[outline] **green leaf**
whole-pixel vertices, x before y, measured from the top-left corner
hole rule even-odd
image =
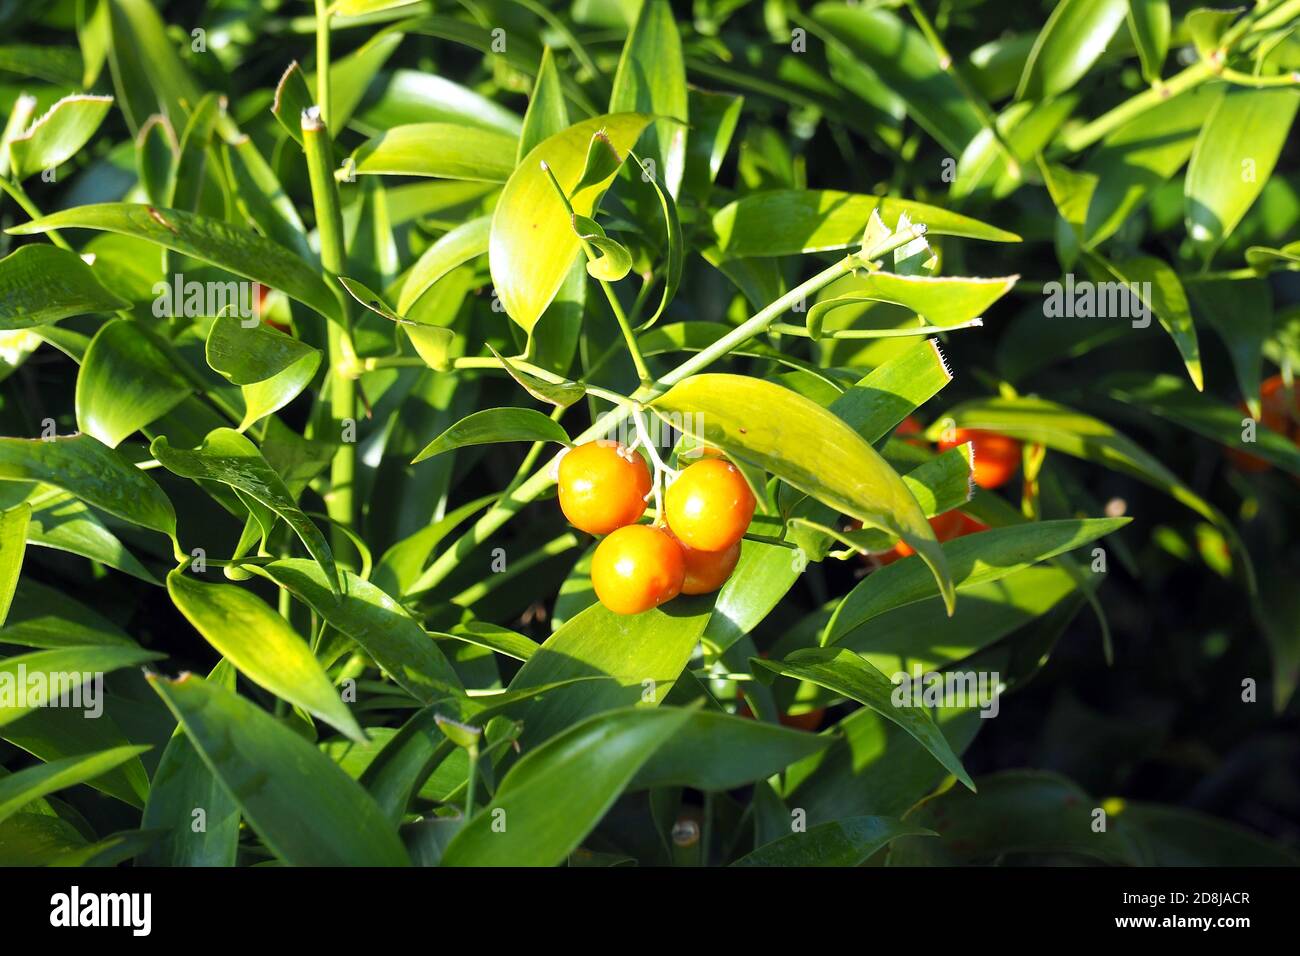
[[[127,203],[104,203],[73,208],[12,227],[6,231],[16,235],[32,235],[65,228],[89,228],[144,239],[182,254],[193,257],[280,291],[331,319],[338,320],[339,303],[320,275],[296,255],[283,247],[250,231],[224,222],[184,211]]]
[[[592,117],[546,139],[525,157],[506,184],[493,215],[489,247],[489,262],[494,289],[508,315],[525,331],[530,331],[557,294],[581,246],[561,197],[556,194],[550,178],[553,174],[564,190],[571,191],[581,176],[592,137],[602,129],[619,156],[626,155],[650,120],[644,115],[623,113]],[[572,212],[590,217],[614,175],[614,171],[572,196]]]
[[[667,0],[644,0],[624,46],[615,75],[609,109],[611,113],[634,112],[656,117],[641,151],[655,163],[655,171],[665,184],[670,195],[678,196],[684,175],[689,104],[681,42],[673,12]]]
[[[491,803],[470,820],[447,847],[441,863],[447,866],[554,866],[565,859],[602,818],[641,766],[685,724],[691,713],[679,708],[617,710],[591,717],[524,754],[503,779]],[[503,832],[492,825],[498,818],[507,821]],[[562,804],[564,813],[554,812]]]
[[[115,670],[139,665],[165,656],[132,646],[99,645],[95,646],[67,647],[39,651],[0,659],[0,685],[8,689],[0,701],[0,727],[5,727],[34,710],[57,700],[64,690],[73,692],[73,702],[80,700],[84,718],[103,706],[102,684],[78,697],[74,689],[86,683],[95,684],[94,678]],[[36,682],[37,675],[44,675],[44,679]]]
[[[436,697],[462,693],[461,680],[436,644],[413,617],[385,592],[345,569],[342,596],[333,595],[324,575],[314,563],[301,559],[283,559],[261,566],[257,570],[305,602],[332,627],[351,639],[403,688],[424,704]]]
[[[40,764],[0,778],[0,823],[28,804],[49,794],[96,778],[149,750],[149,746],[125,746],[87,755],[75,756]]]
[[[175,129],[182,129],[188,112],[187,104],[196,104],[202,94],[182,61],[157,9],[149,0],[106,0],[110,24],[109,60],[119,104],[132,131],[137,131],[152,113],[163,113]]]
[[[532,396],[540,401],[562,408],[566,408],[585,397],[586,391],[581,384],[569,381],[553,382],[524,371],[508,359],[498,353],[489,345],[490,350],[506,372],[523,388]]]
[[[551,136],[561,132],[571,124],[564,98],[564,93],[551,48],[547,46],[544,50],[530,97],[521,132],[516,159],[517,166],[531,150]]]
[[[239,806],[223,788],[178,723],[168,742],[153,776],[141,821],[143,827],[161,829],[164,835],[142,855],[141,863],[150,866],[234,866],[237,858],[240,823]],[[233,693],[236,686],[236,670],[223,658],[206,678],[212,684]],[[202,827],[197,827],[197,809],[203,810]]]
[[[1212,113],[1223,94],[1218,86],[1201,86],[1180,94],[1151,108],[1110,133],[1089,157],[1082,168],[1096,180],[1088,202],[1082,240],[1085,247],[1092,248],[1112,236],[1131,216],[1145,205],[1154,189],[1174,175],[1188,160],[1207,115]]]
[[[1169,44],[1171,29],[1171,17],[1168,0],[1128,0],[1127,21],[1142,64],[1143,77],[1150,83],[1157,83],[1160,79]]]
[[[650,404],[659,416],[678,414],[680,422],[702,421],[703,433],[694,435],[734,457],[758,466],[846,515],[905,539],[925,560],[950,606],[954,595],[943,553],[919,504],[900,477],[852,427],[813,401],[767,380],[712,372],[687,378]]]
[[[767,723],[716,712],[699,711],[692,714],[676,733],[655,752],[637,773],[629,786],[633,790],[672,786],[715,791],[731,790],[770,777],[796,761],[821,751],[831,743],[831,739]]]
[[[110,312],[129,307],[129,303],[103,287],[91,267],[75,253],[47,244],[22,246],[0,261],[0,330],[24,329],[87,313]]]
[[[46,648],[103,644],[132,646],[136,643],[112,623],[93,610],[68,595],[29,579],[20,579],[12,598],[7,619],[0,631],[0,643]]]
[[[1095,259],[1104,270],[1129,286],[1170,335],[1179,351],[1190,379],[1198,391],[1203,390],[1203,376],[1197,335],[1186,293],[1177,275],[1171,267],[1156,257],[1138,256],[1113,263]],[[1149,286],[1149,296],[1145,291]]]
[[[1267,278],[1231,279],[1198,279],[1187,286],[1197,318],[1213,328],[1227,348],[1240,392],[1255,418],[1261,417],[1260,396],[1264,344],[1271,332],[1273,321],[1272,293]]]
[[[908,26],[894,13],[879,7],[851,6],[838,3],[819,3],[812,10],[813,23],[863,61],[886,86],[906,101],[908,115],[953,156],[959,156],[981,127],[980,116],[922,34]]]
[[[369,795],[311,743],[243,698],[190,674],[171,681],[151,674],[150,683],[178,719],[192,744],[230,795],[234,798],[250,825],[276,856],[292,866],[404,866],[409,861],[395,830]]]
[[[860,816],[815,826],[804,832],[789,834],[760,847],[731,865],[744,867],[767,866],[820,866],[853,867],[860,866],[873,855],[898,837],[934,835],[931,831],[890,818],[873,816]]]
[[[91,505],[132,523],[175,537],[176,517],[172,504],[152,478],[132,465],[115,451],[88,434],[39,439],[0,438],[0,480],[39,481],[61,488]]]
[[[28,528],[32,511],[31,505],[25,502],[14,508],[0,511],[0,629],[6,623],[21,572],[26,545]]]
[[[927,709],[894,703],[895,686],[887,677],[858,655],[846,648],[823,648],[797,650],[783,661],[772,661],[756,658],[750,662],[763,671],[813,683],[860,703],[901,727],[963,784],[973,790],[974,784]]]
[[[334,557],[321,531],[299,508],[281,477],[248,438],[230,428],[217,428],[208,434],[200,448],[193,450],[172,448],[165,435],[154,439],[150,447],[151,454],[170,471],[187,478],[220,482],[253,499],[280,516],[287,522],[325,572],[333,590],[338,591],[338,574]]]
[[[141,187],[150,203],[157,205],[165,205],[168,197],[168,184],[172,180],[179,151],[179,145],[174,131],[165,117],[160,114],[155,114],[146,121],[136,139],[136,168]]]
[[[466,642],[489,649],[521,661],[528,661],[541,646],[533,640],[506,628],[483,621],[468,621],[454,626],[448,634],[435,636]]]
[[[158,346],[144,329],[133,320],[115,319],[103,324],[90,342],[77,377],[75,398],[78,428],[113,449],[126,438],[165,415],[191,393],[191,386],[175,368],[175,359]]]
[[[981,584],[999,580],[1024,568],[1087,544],[1129,523],[1131,518],[1108,519],[1069,519],[1034,522],[991,530],[948,541],[943,546],[957,591]],[[822,644],[835,644],[841,637],[879,614],[934,596],[934,584],[925,568],[911,558],[905,558],[878,570],[854,587],[838,606],[824,633]]]
[[[1233,8],[1225,9],[1200,8],[1191,10],[1185,18],[1184,25],[1200,58],[1208,60],[1214,57],[1220,45],[1220,39],[1229,26],[1244,10],[1244,5]]]
[[[1205,120],[1191,158],[1184,187],[1184,211],[1186,230],[1193,241],[1207,247],[1206,257],[1231,234],[1270,178],[1300,103],[1300,92],[1287,89],[1255,89],[1231,87]]]
[[[1102,54],[1128,13],[1128,0],[1060,0],[1040,32],[1026,63],[1016,95],[1017,99],[1039,100],[1058,95],[1072,88],[1088,71]]]
[[[532,441],[550,441],[569,446],[569,438],[563,427],[550,417],[534,409],[509,407],[482,410],[467,416],[450,427],[420,452],[412,462],[415,463],[461,447],[502,442]]]
[[[405,175],[469,181],[505,183],[515,168],[516,137],[497,131],[466,125],[440,122],[403,125],[385,131],[367,141],[355,150],[351,158],[351,168],[358,174]]]
[[[926,225],[929,235],[949,235],[1000,242],[1019,242],[1017,235],[952,212],[913,201],[824,190],[774,190],[750,194],[723,207],[712,217],[720,251],[729,258],[769,257],[852,248],[861,242],[863,231],[873,212],[877,213],[888,228],[896,231],[900,215],[906,215],[914,223]]]
[[[208,162],[214,131],[219,119],[224,118],[224,97],[210,91],[195,105],[183,130],[179,151],[175,161],[170,167],[171,174],[167,185],[164,206],[189,211],[198,211],[208,175]]]
[[[588,273],[597,280],[608,282],[617,282],[626,276],[632,267],[632,258],[627,248],[615,240],[608,238],[603,228],[593,219],[575,214],[571,218],[573,229],[578,238],[599,251],[602,255],[587,262],[586,267]]]
[[[301,124],[302,114],[315,104],[313,95],[300,66],[297,61],[292,61],[284,71],[276,87],[271,111],[283,129],[302,147],[303,143]]]
[[[193,572],[177,570],[170,572],[167,579],[168,592],[180,612],[227,661],[253,682],[337,728],[352,739],[364,740],[364,733],[306,643],[283,618],[250,591],[232,584],[201,582]]]
[[[1263,459],[1300,477],[1300,450],[1286,435],[1275,432],[1261,422],[1257,427],[1255,443],[1242,443],[1242,412],[1239,408],[1189,390],[1184,383],[1168,375],[1121,375],[1108,376],[1098,384],[1098,389],[1131,407],[1159,416],[1221,444]]]
[[[439,280],[458,267],[487,252],[492,218],[483,216],[463,223],[450,230],[429,246],[412,267],[402,285],[396,311],[405,316],[424,294]]]
[[[939,277],[903,275],[885,272],[873,272],[863,278],[854,292],[820,301],[810,307],[807,314],[807,327],[812,338],[820,338],[824,316],[838,307],[872,301],[886,302],[902,306],[916,312],[929,326],[948,327],[966,323],[981,316],[987,308],[1013,288],[1018,276],[995,278]]]
[[[309,385],[321,361],[321,351],[298,340],[278,332],[259,322],[251,327],[234,315],[224,314],[213,321],[206,340],[205,353],[208,364],[229,381],[241,387],[246,410],[238,430],[244,431],[254,423],[284,407]]]
[[[1136,865],[1132,844],[1122,827],[1114,826],[1099,832],[1093,828],[1094,810],[1100,803],[1061,775],[1041,771],[1007,771],[980,778],[977,795],[953,788],[925,799],[904,816],[904,822],[936,831],[940,839],[903,839],[890,847],[889,866],[928,865],[952,865],[990,863],[1016,853],[1071,854],[1113,865]]]
[[[42,80],[60,86],[74,87],[80,85],[83,72],[81,58],[77,50],[53,46],[25,44],[7,44],[0,47],[0,70]]]
[[[45,170],[52,170],[76,154],[89,141],[105,118],[113,101],[113,97],[77,94],[65,97],[56,103],[27,130],[9,141],[9,150],[12,176],[18,181]]]
[[[519,743],[526,751],[579,720],[602,711],[641,704],[655,706],[666,697],[685,668],[708,621],[711,602],[708,598],[679,598],[670,604],[636,615],[618,615],[598,603],[587,608],[556,630],[519,670],[508,686],[512,693],[576,678],[605,678],[555,690],[520,711],[526,727]]]
[[[714,609],[703,636],[704,641],[719,653],[726,651],[767,617],[800,577],[805,563],[792,547],[744,538],[736,568],[718,592]]]
[[[1230,822],[1186,808],[1134,802],[1113,798],[1101,803],[1130,841],[1139,865],[1154,867],[1213,867],[1256,866],[1293,867],[1298,864],[1295,855],[1278,842]]]

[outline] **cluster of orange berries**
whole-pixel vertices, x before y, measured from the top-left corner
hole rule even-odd
[[[615,441],[599,440],[576,447],[562,455],[557,473],[560,508],[571,525],[594,535],[605,535],[592,557],[591,578],[596,595],[605,607],[619,614],[636,614],[657,606],[681,594],[704,594],[719,589],[731,574],[739,560],[741,543],[757,503],[740,470],[722,458],[708,456],[684,468],[664,494],[664,523],[638,524],[654,484],[645,460],[633,450]]]
[[[1021,442],[1004,435],[980,429],[954,429],[944,433],[937,446],[942,452],[968,442],[972,444],[973,467],[972,478],[977,486],[988,489],[1000,487],[1010,480],[1019,468],[1022,459]],[[955,509],[928,519],[938,541],[943,542],[969,534],[988,530],[988,526]],[[900,540],[893,549],[871,556],[878,565],[886,565],[915,553],[911,547]],[[922,434],[923,429],[913,417],[909,416],[897,427],[896,434],[902,436]]]

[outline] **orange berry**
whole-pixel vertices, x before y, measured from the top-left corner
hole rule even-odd
[[[963,515],[958,510],[951,510],[928,519],[938,541],[943,542],[961,536]],[[895,547],[895,551],[898,557],[907,557],[915,552],[905,541],[900,540]]]
[[[663,530],[647,525],[629,524],[614,531],[601,542],[594,553],[591,568],[591,580],[597,596],[605,607],[618,614],[637,614],[657,606],[681,593],[685,576],[685,562],[682,547]]]
[[[571,449],[561,457],[558,472],[558,487],[560,508],[569,522],[581,530],[597,535],[606,534],[637,521],[645,511],[645,496],[650,492],[652,483],[650,473],[643,459],[616,441],[598,440]]]
[[[973,473],[974,481],[979,487],[991,489],[1005,484],[1015,473],[1021,462],[1021,443],[1015,439],[993,432],[975,429],[955,429],[951,434],[947,435],[938,442],[939,451],[944,451],[967,442],[972,442],[974,463]]]
[[[681,592],[690,595],[706,594],[718,590],[732,574],[739,560],[742,544],[738,541],[728,548],[718,551],[705,551],[682,545],[685,567],[685,577]]]
[[[1300,416],[1300,393],[1296,396],[1292,409],[1288,411],[1283,378],[1280,374],[1269,378],[1261,385],[1261,413],[1259,422],[1269,429],[1288,436],[1300,444],[1300,425],[1296,424]],[[1230,447],[1228,454],[1235,466],[1244,471],[1254,473],[1269,470],[1272,466],[1266,459]],[[1238,406],[1244,416],[1250,413],[1243,402]]]
[[[668,488],[665,497],[666,521],[678,540],[688,547],[704,551],[723,551],[739,541],[747,530],[756,505],[754,496],[740,471],[733,465],[721,459],[706,459],[689,465]]]

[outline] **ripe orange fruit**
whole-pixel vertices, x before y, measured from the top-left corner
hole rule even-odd
[[[756,505],[754,496],[740,471],[724,459],[709,458],[689,465],[667,489],[664,502],[668,526],[680,542],[688,547],[704,551],[723,551],[739,541],[748,527]]]
[[[685,577],[685,561],[682,547],[663,530],[648,525],[630,524],[613,531],[601,542],[594,553],[591,568],[591,580],[597,596],[605,607],[618,614],[638,614],[670,600],[681,592]]]
[[[922,448],[926,443],[922,437],[924,430],[918,420],[909,414],[895,429],[894,435],[908,443]]]
[[[929,519],[938,541],[943,542],[981,531],[988,530],[988,526],[957,510],[952,510]],[[900,539],[893,550],[874,555],[878,564],[884,566],[914,553],[913,549]]]
[[[652,483],[649,470],[641,457],[616,441],[598,440],[571,449],[561,457],[558,472],[559,505],[567,520],[579,529],[595,535],[607,534],[637,521],[645,511],[645,496],[650,492]]]
[[[733,545],[720,551],[705,551],[678,544],[683,550],[685,569],[685,577],[681,592],[690,595],[705,594],[718,590],[732,574],[738,562],[741,550],[741,541],[736,541]]]
[[[1015,473],[1021,462],[1021,442],[994,432],[976,429],[956,429],[938,442],[939,451],[944,451],[970,441],[973,447],[973,479],[979,487],[990,489],[999,487],[1007,482]]]
[[[1265,427],[1291,438],[1300,444],[1300,399],[1300,392],[1294,397],[1292,410],[1288,410],[1283,378],[1280,374],[1269,378],[1261,385],[1261,415],[1259,420]],[[1230,448],[1227,455],[1240,470],[1250,472],[1264,472],[1273,466],[1266,460],[1239,450]],[[1243,402],[1238,406],[1244,416],[1249,414],[1249,410]]]

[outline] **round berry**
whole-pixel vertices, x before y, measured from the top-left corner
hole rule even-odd
[[[975,429],[956,429],[938,442],[939,451],[944,451],[967,442],[972,442],[973,460],[973,479],[979,487],[990,489],[999,487],[1007,482],[1015,473],[1021,462],[1021,443],[1007,436],[988,431]]]
[[[575,447],[564,454],[560,461],[558,472],[558,491],[561,510],[572,525],[591,534],[602,535],[636,522],[645,511],[645,498],[652,486],[650,473],[643,459],[618,442],[599,440]]]
[[[704,551],[681,545],[684,557],[685,577],[681,593],[692,595],[711,593],[719,589],[731,575],[737,565],[741,551],[741,542],[737,541],[729,547],[720,551]]]
[[[685,469],[668,488],[664,499],[667,522],[673,533],[685,546],[702,551],[723,551],[739,541],[749,526],[756,504],[754,496],[740,471],[726,460],[710,458],[696,462]]]
[[[630,524],[614,531],[601,542],[594,553],[591,568],[591,579],[596,595],[606,608],[618,614],[637,614],[655,607],[681,593],[685,576],[685,562],[682,547],[663,530],[648,525]]]

